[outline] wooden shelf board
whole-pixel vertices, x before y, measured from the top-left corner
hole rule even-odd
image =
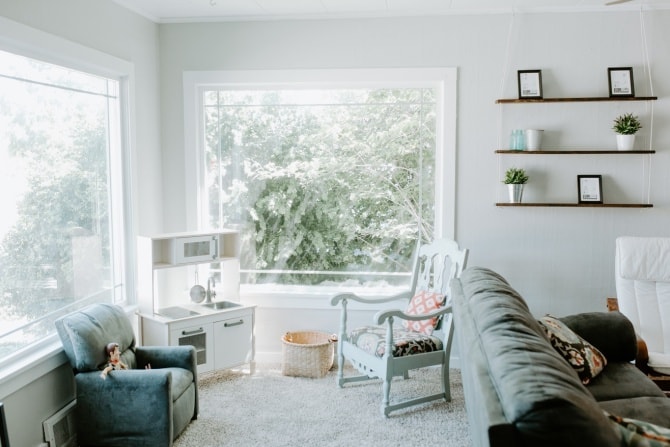
[[[604,208],[649,208],[653,207],[653,204],[639,204],[635,203],[617,204],[612,203],[598,204],[563,203],[520,203],[498,202],[495,206],[504,207],[581,207]]]
[[[500,154],[531,155],[570,155],[593,154],[599,155],[604,154],[653,154],[657,152],[654,150],[632,150],[628,151],[612,150],[592,150],[588,149],[568,150],[522,150],[500,149],[494,152]]]
[[[507,98],[503,99],[497,99],[495,104],[533,103],[545,103],[568,102],[585,102],[628,101],[647,101],[658,100],[657,96],[644,96],[640,97],[578,97],[556,98],[530,99]]]

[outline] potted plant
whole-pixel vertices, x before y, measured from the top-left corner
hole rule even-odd
[[[520,168],[509,168],[505,173],[504,183],[508,185],[508,190],[510,203],[520,203],[522,200],[523,188],[529,178],[524,169]]]
[[[626,113],[615,118],[613,127],[612,128],[617,134],[617,146],[618,150],[632,150],[634,146],[635,136],[636,132],[642,127],[638,117],[630,113]]]

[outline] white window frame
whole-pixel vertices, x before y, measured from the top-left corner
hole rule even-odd
[[[121,166],[121,180],[118,184],[113,181],[110,187],[117,189],[124,199],[123,207],[124,221],[121,228],[114,224],[115,243],[123,245],[114,248],[121,251],[126,259],[125,268],[122,272],[126,298],[123,304],[132,307],[136,304],[135,281],[134,207],[132,198],[131,171],[131,152],[135,140],[134,127],[130,125],[133,114],[134,82],[134,64],[107,54],[7,19],[0,16],[0,49],[27,57],[89,73],[118,80],[119,86],[121,124],[119,145],[122,153],[109,155],[120,158],[113,161]],[[67,361],[56,333],[25,350],[22,358],[4,365],[0,369],[0,395],[9,395]],[[119,291],[114,291],[115,301],[118,301]],[[111,206],[118,209],[118,205],[112,203]]]
[[[418,68],[295,70],[188,71],[183,73],[184,103],[184,155],[187,228],[194,231],[202,228],[202,223],[208,220],[199,206],[205,186],[205,180],[202,171],[204,152],[202,90],[208,87],[261,88],[287,87],[316,88],[337,86],[346,87],[378,87],[435,88],[437,105],[436,152],[435,213],[435,237],[455,238],[457,91],[457,69],[453,67],[438,68]],[[316,296],[312,288],[293,287],[289,295],[300,300]],[[285,292],[264,293],[262,297],[248,290],[242,290],[243,297],[253,299],[287,294]]]

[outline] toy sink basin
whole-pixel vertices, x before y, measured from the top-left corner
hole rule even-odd
[[[218,310],[222,310],[234,308],[242,306],[241,305],[241,304],[233,302],[227,301],[217,301],[219,302],[203,303],[202,305],[211,309]]]

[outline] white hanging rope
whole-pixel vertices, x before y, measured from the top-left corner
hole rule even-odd
[[[515,19],[515,14],[513,10],[509,26],[505,54],[505,59],[503,67],[503,71],[501,80],[500,85],[500,93],[499,97],[502,98],[504,94],[505,83],[509,70],[509,66],[511,49],[511,45],[512,35]]]
[[[639,14],[641,38],[643,49],[645,74],[648,80],[649,86],[649,96],[654,96],[653,84],[651,75],[650,62],[647,39],[646,36],[646,29],[644,17],[643,5],[641,5]],[[643,180],[646,176],[647,181],[646,190],[646,203],[651,204],[651,153],[647,157],[646,164],[643,160]],[[654,101],[647,101],[648,109],[650,114],[649,127],[649,150],[653,150],[653,133],[654,111]],[[647,176],[644,175],[645,168],[647,171]]]
[[[509,69],[512,37],[515,20],[515,13],[512,11],[511,19],[509,24],[503,68],[502,75],[500,82],[500,91],[499,98],[503,98],[505,91],[505,83],[509,73]],[[497,125],[498,130],[497,134],[497,148],[502,148],[503,146],[502,137],[503,139],[502,130],[502,117],[503,115],[502,110],[503,104],[498,104]],[[499,154],[497,157],[497,167],[498,177],[500,177],[501,171],[501,158]],[[500,202],[500,190],[499,186],[496,190],[496,202]]]

